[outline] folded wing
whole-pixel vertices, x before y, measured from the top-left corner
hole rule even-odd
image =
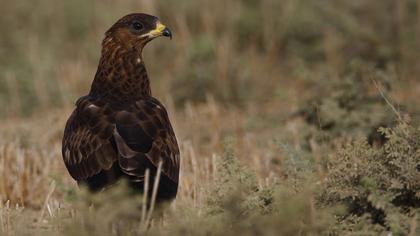
[[[105,170],[109,170],[117,160],[122,171],[129,176],[142,180],[146,168],[156,168],[162,161],[162,172],[171,180],[178,184],[179,166],[179,151],[176,139],[166,111],[160,102],[153,98],[141,100],[129,106],[113,108],[109,105],[98,105],[86,98],[82,98],[77,102],[77,107],[67,122],[63,139],[63,158],[67,168],[73,178],[79,181],[85,180]]]

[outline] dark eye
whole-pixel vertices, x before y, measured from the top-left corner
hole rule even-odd
[[[139,22],[134,22],[132,25],[133,29],[137,31],[139,31],[143,29],[143,25]]]

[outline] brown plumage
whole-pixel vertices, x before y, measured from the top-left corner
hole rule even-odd
[[[161,36],[172,37],[171,33],[156,17],[144,14],[130,14],[117,21],[106,33],[102,45],[102,54],[94,80],[89,94],[78,99],[75,109],[68,120],[65,128],[62,146],[63,159],[70,174],[78,183],[85,184],[93,191],[100,190],[114,183],[121,178],[127,178],[133,188],[143,191],[145,170],[150,169],[151,177],[155,176],[159,163],[162,162],[162,172],[157,196],[158,200],[168,200],[174,198],[177,192],[180,161],[178,144],[166,111],[163,105],[156,99],[151,96],[151,90],[149,80],[142,57],[143,47],[154,38]],[[150,178],[151,184],[154,178]]]

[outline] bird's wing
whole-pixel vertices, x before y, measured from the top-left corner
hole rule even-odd
[[[120,166],[124,172],[130,175],[135,175],[141,178],[144,173],[144,157],[156,167],[162,162],[162,172],[174,182],[178,183],[179,167],[179,151],[178,144],[166,111],[162,104],[153,98],[143,100],[139,100],[129,109],[120,111],[116,113],[115,118],[116,129],[114,131],[114,138],[120,154]]]
[[[162,172],[174,182],[178,182],[179,168],[179,150],[175,136],[166,111],[162,104],[155,99],[151,98],[138,101],[134,105],[113,111],[86,101],[80,103],[69,119],[65,129],[63,141],[63,155],[64,161],[72,177],[78,180],[83,180],[111,167],[114,161],[118,160],[122,171],[129,175],[142,178],[149,162],[156,167],[162,162]]]
[[[88,98],[83,97],[77,101],[77,107],[68,120],[65,128],[62,146],[62,151],[63,159],[68,170],[72,177],[77,180],[84,180],[98,173],[102,170],[107,170],[111,168],[113,163],[117,160],[118,156],[116,149],[111,140],[115,126],[108,118],[107,109],[90,102]]]

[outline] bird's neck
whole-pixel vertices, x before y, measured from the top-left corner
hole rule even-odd
[[[111,40],[107,41],[105,38],[101,57],[95,77],[91,89],[90,94],[105,100],[114,101],[134,101],[151,95],[150,83],[144,63],[141,54],[141,50],[134,48],[125,48],[115,43]]]

